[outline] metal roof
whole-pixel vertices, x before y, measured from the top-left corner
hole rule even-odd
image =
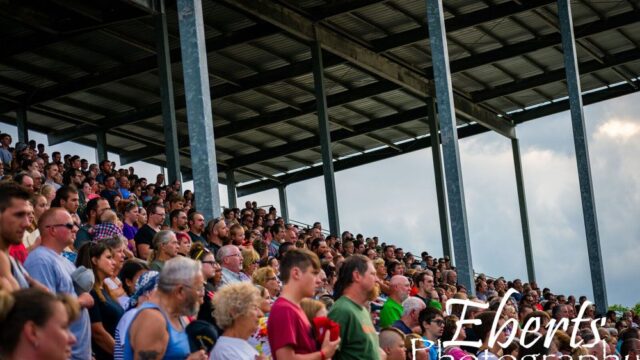
[[[295,18],[297,23],[322,28],[326,85],[335,170],[340,170],[430,146],[425,98],[429,94],[371,69],[371,64],[348,56],[350,51],[366,52],[369,60],[390,65],[427,85],[433,79],[424,0],[271,0],[203,0],[217,158],[221,181],[225,182],[225,169],[234,169],[240,195],[320,175],[322,170],[309,41],[303,30],[286,21]],[[145,1],[8,0],[0,2],[0,122],[15,123],[17,109],[26,108],[29,128],[46,133],[52,143],[72,141],[94,146],[97,130],[106,130],[109,151],[120,154],[123,162],[142,160],[165,164],[162,117],[153,15],[135,5]],[[446,0],[444,4],[453,85],[456,96],[456,106],[467,107],[469,116],[458,116],[460,138],[489,130],[473,118],[474,110],[506,124],[516,124],[568,109],[555,0]],[[577,50],[585,105],[637,91],[640,71],[640,1],[577,0],[572,5]],[[188,179],[191,167],[175,3],[167,2],[167,13],[182,172]],[[339,40],[329,44],[332,35]]]

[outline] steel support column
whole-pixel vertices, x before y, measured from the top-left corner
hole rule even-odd
[[[208,219],[220,217],[220,205],[213,124],[206,51],[202,7],[202,2],[198,0],[177,0],[177,6],[186,103],[187,107],[188,126],[193,174],[194,188],[197,199],[197,209]]]
[[[29,139],[28,134],[27,113],[25,108],[20,108],[16,110],[16,121],[18,140],[19,142],[28,143]]]
[[[441,0],[427,0],[427,16],[438,110],[438,116],[440,121],[447,194],[451,224],[451,230],[458,278],[458,282],[466,287],[471,294],[475,294],[474,277],[466,214],[463,183],[458,146],[457,130],[450,71],[449,67],[448,50],[443,9]]]
[[[523,238],[527,273],[529,282],[536,281],[535,274],[535,269],[534,265],[529,226],[527,206],[526,199],[523,176],[522,166],[519,143],[519,139],[515,138],[511,139],[517,190]]]
[[[106,132],[107,131],[101,130],[100,130],[96,132],[96,152],[98,163],[108,159],[107,149]]]
[[[235,174],[233,169],[228,169],[226,172],[226,182],[229,208],[237,208],[237,196],[236,187]]]
[[[442,164],[442,154],[440,146],[439,128],[437,116],[435,99],[432,97],[427,99],[428,121],[432,155],[433,159],[434,174],[436,189],[441,237],[443,252],[444,256],[449,256],[454,266],[455,264],[452,252],[452,247],[449,229],[449,222],[447,210],[447,204]]]
[[[591,276],[594,298],[598,313],[603,316],[606,312],[608,307],[605,281],[598,228],[597,215],[595,206],[594,195],[591,177],[587,139],[583,109],[579,71],[577,65],[575,42],[570,4],[568,0],[558,0],[558,14],[562,40],[562,45],[571,116],[580,190],[586,234],[587,246]]]
[[[328,118],[328,112],[324,82],[324,73],[321,48],[319,42],[312,42],[311,47],[314,83],[316,99],[317,104],[316,109],[318,118],[322,157],[324,181],[327,205],[330,233],[336,235],[340,236],[339,217],[332,155],[331,150],[331,142]]]
[[[282,184],[277,187],[278,188],[278,192],[280,205],[280,216],[284,219],[285,223],[289,223],[288,203],[286,191],[286,185]]]
[[[158,74],[160,82],[160,86],[162,102],[161,101],[165,146],[165,154],[167,162],[168,178],[168,183],[171,184],[176,180],[182,182],[180,168],[180,162],[176,123],[175,113],[173,83],[171,69],[170,48],[168,40],[168,33],[164,0],[157,0],[158,12],[154,14],[156,42],[158,63]]]

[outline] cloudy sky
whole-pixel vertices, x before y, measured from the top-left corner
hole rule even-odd
[[[539,285],[551,288],[557,293],[592,296],[584,228],[569,114],[565,112],[520,125],[517,130],[520,140],[536,273]],[[640,161],[636,158],[640,151],[640,93],[585,107],[585,112],[595,195],[609,304],[631,305],[640,302],[640,221]],[[425,250],[439,257],[442,253],[431,152],[425,149],[357,168],[336,173],[336,179],[341,229],[370,236],[378,235],[383,242],[398,244],[407,251],[418,252]],[[493,276],[527,279],[510,141],[491,132],[459,141],[474,270]],[[327,224],[326,205],[322,177],[288,186],[289,214],[292,219],[306,223],[317,221]],[[277,192],[273,190],[238,199],[240,203],[255,199],[259,204],[279,206]],[[48,150],[82,154],[91,161],[95,159],[94,150],[75,144],[65,144]],[[151,178],[159,171],[158,167],[136,162],[138,173]],[[222,204],[227,205],[226,189],[222,185],[220,191]],[[46,136],[34,133],[30,137],[46,143]],[[15,128],[0,124],[1,129],[15,135]]]

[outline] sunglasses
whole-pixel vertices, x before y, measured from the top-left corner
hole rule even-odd
[[[64,224],[56,224],[46,226],[48,227],[65,227],[70,230],[71,230],[75,227],[77,227],[78,226],[74,223],[66,223]]]

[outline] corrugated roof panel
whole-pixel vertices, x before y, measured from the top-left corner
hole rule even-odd
[[[293,103],[300,104],[310,101],[314,100],[316,98],[313,94],[303,90],[296,86],[290,85],[289,83],[293,84],[297,84],[297,81],[290,80],[286,82],[280,82],[272,84],[262,87],[270,93],[282,98],[290,99]]]
[[[324,21],[326,21],[340,30],[353,35],[366,41],[379,38],[387,35],[387,32],[376,27],[360,17],[348,13],[342,15],[333,17]],[[370,6],[379,9],[376,11],[384,11],[384,7],[380,4]]]
[[[430,49],[428,45],[427,41],[422,41],[405,46],[394,48],[388,52],[395,57],[400,58],[417,68],[422,69],[431,66],[431,60]],[[450,52],[451,54],[451,47]]]

